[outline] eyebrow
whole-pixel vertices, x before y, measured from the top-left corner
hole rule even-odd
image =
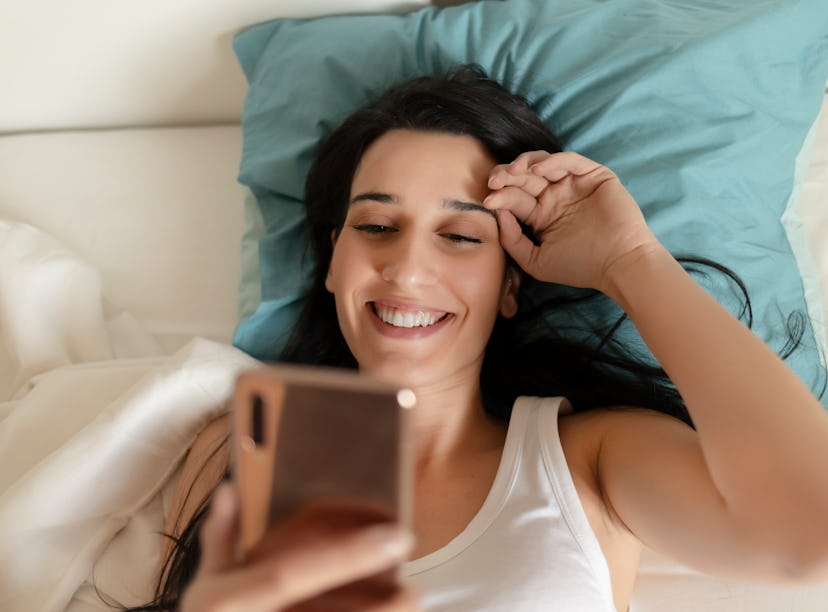
[[[495,219],[497,219],[495,212],[485,207],[481,203],[456,200],[444,200],[442,207],[454,209],[460,211],[477,211],[485,213]]]
[[[393,196],[387,194],[375,192],[366,192],[356,196],[351,199],[350,204],[354,204],[361,201],[374,201],[385,204],[393,204],[398,203],[397,199]]]
[[[442,208],[447,209],[451,209],[463,212],[470,211],[482,212],[496,219],[494,211],[488,209],[478,202],[465,201],[453,199],[447,199],[442,202]],[[367,192],[358,195],[351,199],[350,204],[354,204],[363,201],[372,201],[384,204],[396,204],[400,203],[397,197],[389,194],[376,192]]]

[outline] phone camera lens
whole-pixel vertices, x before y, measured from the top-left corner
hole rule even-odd
[[[254,445],[259,446],[264,442],[264,401],[260,395],[257,394],[252,397],[251,424],[251,437]]]

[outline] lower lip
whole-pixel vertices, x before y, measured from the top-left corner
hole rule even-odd
[[[454,315],[449,314],[435,324],[425,327],[420,326],[408,328],[404,327],[398,327],[385,323],[377,316],[371,303],[367,303],[366,307],[368,311],[370,320],[378,332],[387,337],[398,339],[418,339],[426,337],[436,333],[451,321]]]

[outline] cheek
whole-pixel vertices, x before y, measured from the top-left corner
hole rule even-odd
[[[346,239],[340,238],[335,244],[325,283],[327,290],[336,296],[353,289],[355,284],[364,273],[364,265],[367,261],[357,248]]]
[[[326,283],[326,287],[337,282],[342,273],[347,271],[347,265],[343,265],[348,261],[350,246],[348,240],[340,236],[333,244],[331,257],[328,268],[328,273]]]
[[[475,268],[473,273],[466,265],[458,269],[454,274],[455,285],[466,298],[466,302],[470,308],[481,307],[487,310],[491,310],[496,313],[499,307],[502,291],[502,281],[505,270],[505,258],[489,257],[485,262]]]

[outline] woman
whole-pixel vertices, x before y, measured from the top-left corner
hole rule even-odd
[[[413,540],[387,526],[330,531],[331,506],[310,508],[270,535],[249,564],[236,565],[231,556],[236,502],[226,484],[216,493],[209,514],[203,502],[227,470],[226,423],[221,419],[207,427],[188,456],[169,530],[179,541],[163,573],[158,606],[186,610],[324,609],[323,602],[350,600],[356,609],[411,609],[417,601],[432,609],[627,610],[641,549],[645,545],[708,573],[739,579],[778,581],[828,580],[828,488],[823,469],[828,461],[828,418],[819,402],[771,350],[701,289],[653,235],[633,199],[609,168],[565,151],[525,102],[468,66],[446,77],[418,79],[394,89],[348,118],[322,145],[307,181],[307,203],[317,267],[308,301],[282,358],[287,361],[356,367],[376,377],[413,388],[418,398],[414,429],[416,472]],[[603,295],[612,299],[632,321],[664,370],[604,349],[617,325],[598,344],[563,339],[548,323],[545,313]],[[402,585],[358,591],[330,590],[375,574],[404,560]],[[526,306],[531,279],[586,289],[586,294]]]

